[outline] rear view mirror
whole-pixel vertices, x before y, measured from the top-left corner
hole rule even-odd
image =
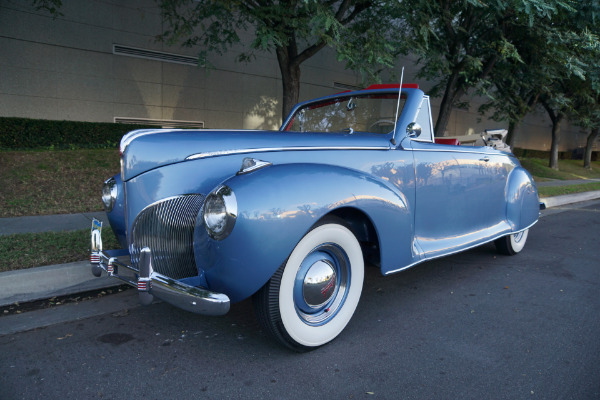
[[[418,123],[414,122],[413,122],[408,125],[406,130],[407,132],[408,137],[412,138],[416,138],[420,136],[422,131],[421,127]]]

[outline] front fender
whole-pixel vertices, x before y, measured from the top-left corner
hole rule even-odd
[[[125,213],[124,198],[124,186],[119,173],[113,177],[116,181],[117,195],[113,209],[109,212],[106,213],[110,225],[118,241],[122,248],[127,248]]]
[[[539,217],[539,199],[537,189],[532,177],[527,170],[519,166],[512,170],[507,182],[507,221],[511,226],[514,233],[527,228],[536,222]]]
[[[200,215],[195,234],[195,253],[198,266],[205,271],[207,281],[211,289],[227,294],[235,302],[250,296],[266,283],[277,269],[283,264],[298,242],[320,218],[340,208],[354,208],[363,212],[372,222],[378,235],[382,258],[382,265],[411,257],[412,242],[409,238],[412,231],[412,220],[405,196],[387,184],[359,171],[328,165],[304,164],[287,164],[268,167],[248,174],[235,176],[223,182],[234,191],[238,205],[238,215],[232,233],[223,241],[216,241],[208,237]]]

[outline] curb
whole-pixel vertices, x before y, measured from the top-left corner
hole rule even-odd
[[[71,263],[46,266],[0,273],[0,307],[16,303],[22,303],[62,296],[121,285],[120,280],[112,279],[105,275],[101,277],[96,277],[92,275],[89,261],[80,261]]]
[[[556,207],[569,204],[586,201],[593,200],[600,198],[600,191],[589,191],[591,192],[586,192],[574,194],[557,196],[549,197],[540,199],[546,206],[548,208]]]

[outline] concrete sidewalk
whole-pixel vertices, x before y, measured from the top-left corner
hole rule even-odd
[[[45,266],[27,269],[4,272],[0,273],[0,307],[16,303],[22,303],[62,296],[122,285],[122,281],[105,276],[97,277],[92,275],[90,262],[86,260],[77,262]]]
[[[108,224],[105,212],[89,212],[87,213],[50,215],[36,216],[31,216],[4,218],[0,218],[0,235],[6,235],[24,233],[52,232],[69,231],[91,228],[92,217],[98,219]]]
[[[91,274],[89,261],[78,262],[40,267],[0,273],[0,307],[17,302],[21,303],[59,296],[67,295],[119,285],[121,281],[104,276],[97,278]],[[59,215],[13,218],[0,218],[0,235],[29,232],[60,231],[86,229],[90,228],[92,217],[107,221],[104,212],[66,215]],[[600,199],[600,191],[595,191],[569,195],[559,196],[542,199],[548,208],[559,207],[564,205],[592,200]]]

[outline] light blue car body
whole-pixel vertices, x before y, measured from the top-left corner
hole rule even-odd
[[[230,234],[223,241],[209,238],[200,210],[197,217],[192,240],[187,245],[192,246],[198,276],[182,278],[185,283],[227,295],[233,303],[247,298],[259,290],[285,261],[301,238],[323,217],[332,214],[345,220],[363,247],[363,254],[385,274],[400,271],[424,261],[468,249],[529,228],[537,221],[539,214],[538,194],[532,178],[513,155],[487,147],[456,146],[434,143],[428,97],[418,88],[402,88],[406,101],[394,130],[387,134],[340,132],[316,133],[288,131],[295,111],[311,102],[297,105],[279,131],[219,130],[152,130],[132,132],[122,140],[122,173],[117,178],[117,201],[108,216],[112,228],[123,247],[132,249],[132,228],[137,216],[150,205],[171,197],[189,194],[206,195],[221,185],[232,188],[237,200],[237,218]],[[252,172],[238,174],[245,158],[265,161],[271,164]],[[374,89],[330,96],[312,101],[322,102],[342,96],[394,93],[393,89]],[[414,121],[420,121],[424,132],[418,137],[409,137],[407,129]]]

